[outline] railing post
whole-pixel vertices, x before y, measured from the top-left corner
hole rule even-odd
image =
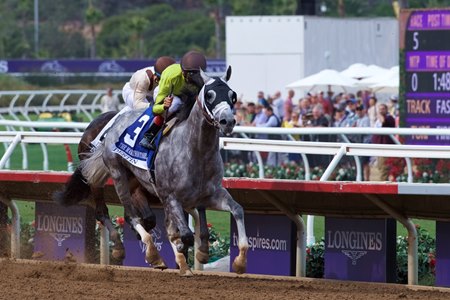
[[[12,217],[11,232],[11,257],[16,259],[20,258],[20,215],[19,210],[15,202],[10,199],[0,195],[0,201],[7,205],[10,208]]]
[[[99,222],[97,222],[98,226],[99,226],[100,236],[100,264],[103,265],[109,265],[110,263],[109,239],[109,231],[107,227],[103,225]]]

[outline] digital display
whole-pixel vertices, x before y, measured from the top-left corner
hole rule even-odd
[[[404,73],[404,107],[402,115],[404,126],[414,128],[450,128],[450,9],[405,11],[406,16],[401,19],[407,22],[400,25],[404,27],[404,52]],[[429,144],[446,145],[450,144],[450,136],[410,136],[406,143],[415,144]]]

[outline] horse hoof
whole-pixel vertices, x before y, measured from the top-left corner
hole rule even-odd
[[[165,264],[163,260],[159,260],[159,261],[152,264],[151,264],[154,269],[164,270],[167,269],[167,265]]]
[[[112,257],[115,259],[120,260],[124,260],[125,256],[125,253],[124,249],[113,249],[112,252]]]
[[[245,260],[241,259],[240,260],[237,256],[232,265],[232,269],[238,274],[242,274],[246,272],[246,265]]]
[[[194,275],[190,269],[188,268],[186,269],[180,269],[180,277],[192,277]]]
[[[196,258],[199,263],[204,264],[208,263],[209,259],[209,254],[198,250],[196,254]]]

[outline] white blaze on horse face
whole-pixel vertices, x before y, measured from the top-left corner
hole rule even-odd
[[[227,101],[222,101],[224,102],[221,102],[215,106],[212,112],[214,117],[214,119],[218,121],[220,125],[220,130],[227,136],[231,134],[233,130],[235,124],[235,120],[234,115]]]

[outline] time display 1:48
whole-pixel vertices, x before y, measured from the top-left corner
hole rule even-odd
[[[433,73],[433,79],[434,87],[434,91],[450,91],[450,72],[446,72],[444,73],[439,74],[437,73]]]

